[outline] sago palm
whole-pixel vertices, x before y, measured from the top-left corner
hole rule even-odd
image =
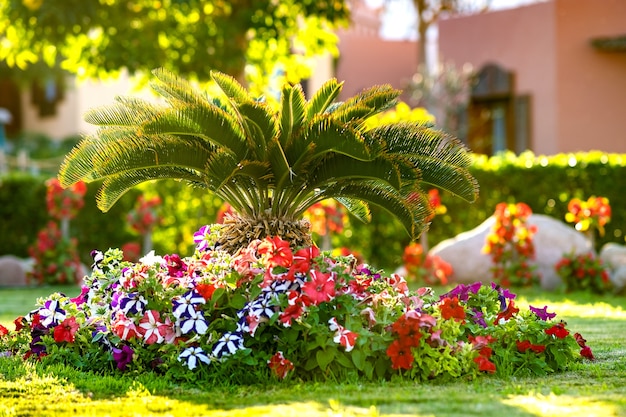
[[[368,128],[365,120],[393,105],[400,92],[386,85],[373,87],[343,102],[335,102],[343,85],[334,79],[329,80],[307,101],[300,85],[284,85],[277,108],[254,98],[233,78],[216,71],[211,77],[224,94],[214,97],[161,68],[154,71],[155,80],[151,86],[165,101],[157,103],[137,98],[117,98],[115,103],[87,112],[86,121],[99,126],[96,134],[84,138],[66,158],[58,176],[65,187],[83,179],[87,182],[104,180],[96,198],[99,208],[105,212],[128,190],[145,180],[178,179],[207,189],[231,205],[238,214],[226,224],[221,243],[232,252],[253,239],[278,234],[296,246],[310,244],[308,225],[300,219],[309,206],[324,199],[335,198],[359,219],[367,221],[370,215],[369,204],[377,205],[391,212],[414,239],[424,230],[430,211],[427,196],[422,189],[424,185],[445,189],[469,201],[474,201],[478,191],[477,183],[467,170],[470,160],[468,151],[459,141],[427,125],[412,123],[397,123]]]

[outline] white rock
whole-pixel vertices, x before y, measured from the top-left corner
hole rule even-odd
[[[532,214],[527,221],[527,225],[536,225],[537,231],[533,238],[535,249],[535,259],[530,263],[537,267],[536,271],[540,274],[542,288],[550,290],[554,289],[561,284],[561,280],[555,270],[555,265],[565,254],[572,253],[579,254],[592,252],[591,242],[580,232],[560,221],[546,215]],[[444,241],[435,246],[430,253],[438,256],[452,265],[453,271],[451,281],[460,283],[487,282],[493,281],[490,270],[492,263],[489,255],[482,253],[486,238],[495,222],[495,218],[491,216],[473,230],[462,233],[453,238]]]
[[[619,291],[626,287],[626,246],[613,243],[607,243],[602,248],[600,252],[599,257],[602,261],[609,271],[609,275],[614,288]]]

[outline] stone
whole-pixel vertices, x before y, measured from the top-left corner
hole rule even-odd
[[[555,269],[556,263],[565,255],[570,253],[581,254],[592,252],[592,245],[590,240],[584,235],[565,223],[546,215],[538,214],[533,214],[527,219],[527,224],[536,226],[537,231],[533,238],[535,249],[535,259],[530,262],[534,265],[541,278],[541,287],[547,290],[556,289],[562,282]],[[487,283],[492,281],[492,276],[490,270],[492,264],[490,256],[481,252],[487,237],[495,222],[495,217],[491,216],[473,230],[462,233],[453,238],[441,242],[431,249],[430,254],[439,256],[453,267],[452,282],[469,284],[478,281]]]
[[[615,243],[607,243],[600,249],[599,257],[608,270],[611,281],[616,291],[620,291],[626,288],[626,246]]]
[[[0,286],[27,286],[27,268],[21,259],[12,255],[0,256]]]

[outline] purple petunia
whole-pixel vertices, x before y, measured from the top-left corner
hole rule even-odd
[[[44,306],[40,308],[38,312],[40,317],[41,323],[44,327],[49,328],[56,326],[62,321],[66,318],[66,312],[60,306],[59,302],[56,300],[47,300],[44,305]]]
[[[147,300],[141,295],[137,293],[117,293],[120,294],[117,298],[118,308],[123,311],[126,315],[131,314],[143,314],[146,306],[147,306]]]
[[[126,370],[128,364],[132,362],[133,358],[134,351],[130,346],[124,345],[121,349],[113,348],[113,359],[115,360],[118,369],[123,371]]]
[[[185,318],[193,316],[200,307],[201,304],[207,303],[203,296],[194,289],[192,289],[182,295],[172,298],[173,314],[177,319]]]
[[[530,311],[531,311],[541,320],[546,321],[556,317],[556,313],[548,313],[547,310],[548,306],[544,306],[543,308],[538,308],[531,306],[529,306]]]
[[[191,315],[181,318],[179,324],[182,334],[188,334],[193,331],[198,334],[205,334],[208,329],[208,324],[204,316],[201,311],[194,311]]]
[[[189,369],[192,370],[197,366],[200,361],[206,364],[210,364],[210,360],[208,356],[201,347],[187,347],[178,357],[179,362],[185,362]]]
[[[223,359],[225,356],[229,356],[244,348],[243,341],[243,335],[239,333],[233,332],[228,332],[223,335],[217,342],[213,347],[212,354],[219,359]]]
[[[194,242],[196,245],[196,249],[201,252],[206,250],[209,248],[209,244],[210,240],[209,235],[211,234],[211,230],[209,226],[205,225],[205,226],[201,227],[198,231],[194,233],[193,238]]]

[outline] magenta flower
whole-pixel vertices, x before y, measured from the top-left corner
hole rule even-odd
[[[211,231],[210,226],[206,225],[201,227],[198,231],[194,233],[193,237],[194,243],[196,244],[196,248],[199,252],[206,251],[209,247],[210,237]]]
[[[541,320],[546,321],[552,319],[556,317],[556,313],[548,313],[547,310],[547,306],[542,307],[544,308],[538,308],[531,306],[529,306],[530,311],[531,311],[536,314],[537,317]]]
[[[117,368],[122,371],[126,370],[128,364],[132,362],[133,358],[134,352],[132,348],[124,344],[121,349],[113,348],[113,358],[117,365]]]

